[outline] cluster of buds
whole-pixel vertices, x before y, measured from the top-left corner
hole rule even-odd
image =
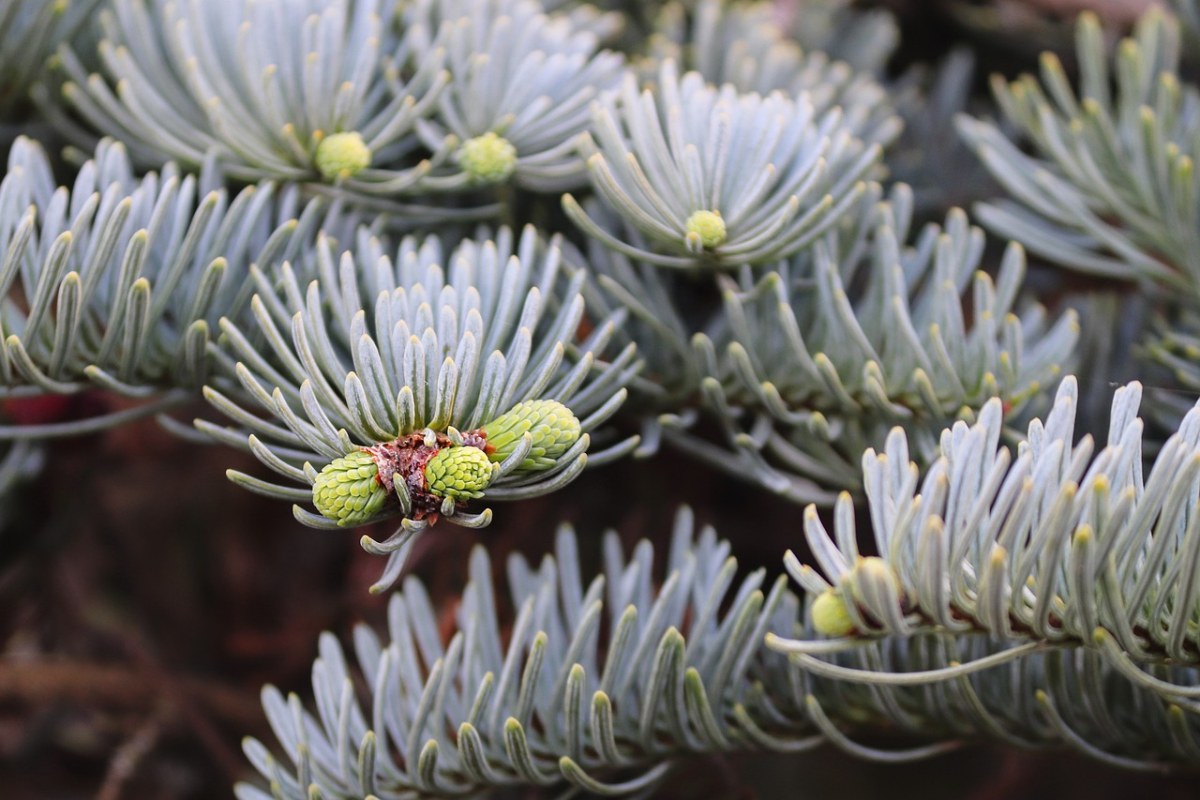
[[[385,511],[390,497],[398,499],[402,511],[411,519],[435,522],[439,515],[452,512],[470,500],[481,498],[489,485],[499,476],[501,465],[523,445],[527,433],[533,443],[519,464],[511,465],[511,473],[524,473],[548,470],[581,436],[580,422],[565,405],[551,399],[522,402],[482,428],[464,433],[451,429],[444,433],[427,430],[363,448],[331,461],[319,474],[313,486],[313,503],[321,514],[346,528],[366,523]]]

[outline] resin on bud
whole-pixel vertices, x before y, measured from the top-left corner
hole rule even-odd
[[[424,474],[428,491],[439,497],[449,497],[457,502],[483,497],[483,491],[491,482],[496,467],[482,449],[471,446],[453,446],[443,448],[425,465]]]
[[[577,442],[581,435],[581,424],[567,406],[555,400],[536,400],[522,402],[483,427],[492,460],[499,462],[511,455],[521,441],[525,433],[529,433],[533,441],[532,449],[518,468],[525,470],[542,470],[554,467],[561,456]]]
[[[316,168],[326,180],[335,180],[339,178],[352,177],[371,165],[372,153],[359,132],[342,132],[330,135],[321,140],[316,150],[314,160]]]
[[[517,153],[515,147],[508,141],[494,132],[490,131],[479,136],[466,140],[459,149],[457,156],[459,166],[473,181],[481,184],[500,183],[508,180],[516,169],[517,161]]]
[[[319,512],[342,527],[361,525],[375,515],[384,507],[388,497],[388,492],[378,479],[378,467],[374,458],[369,452],[359,450],[334,460],[322,469],[313,486],[313,502]]]
[[[848,613],[846,604],[839,594],[832,589],[827,589],[816,597],[811,606],[811,614],[814,629],[817,633],[832,637],[843,637],[855,632],[855,625]]]

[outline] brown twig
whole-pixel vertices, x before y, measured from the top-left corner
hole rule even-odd
[[[165,667],[155,655],[135,633],[116,627],[112,631],[119,636],[126,650],[142,669],[144,678],[149,678],[166,701],[170,703],[231,781],[236,779],[245,768],[237,752],[214,725],[209,714],[199,707],[193,696],[174,673]],[[259,704],[253,703],[250,707],[257,710]]]
[[[81,582],[68,571],[68,579],[64,581],[63,598],[74,606],[81,621],[93,630],[119,645],[136,665],[138,680],[148,685],[158,698],[172,706],[229,780],[235,780],[243,770],[244,766],[235,748],[231,747],[179,678],[160,660],[143,638],[140,632],[120,618],[107,614],[88,599]],[[258,703],[250,703],[249,708],[256,708]]]
[[[153,681],[148,681],[143,670],[89,662],[53,660],[39,661],[17,661],[0,659],[0,701],[15,701],[36,705],[56,703],[117,709],[125,711],[151,711],[164,703],[171,707],[171,698]],[[178,687],[208,712],[240,730],[261,728],[263,722],[257,698],[215,683],[191,676],[177,678]]]
[[[162,706],[150,717],[117,749],[111,760],[103,782],[96,796],[96,800],[119,800],[122,788],[133,776],[144,757],[154,748],[162,732],[164,722],[169,714]]]

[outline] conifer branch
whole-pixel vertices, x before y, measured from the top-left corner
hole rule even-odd
[[[332,223],[323,203],[300,204],[294,190],[264,183],[233,193],[222,187],[206,190],[215,177],[184,175],[175,164],[136,179],[122,144],[102,141],[93,159],[83,165],[72,187],[57,187],[46,153],[30,139],[15,142],[0,190],[0,291],[6,298],[0,313],[0,385],[8,396],[36,393],[65,394],[96,386],[139,399],[165,393],[180,399],[199,390],[209,376],[208,342],[220,316],[237,317],[245,305],[249,264],[294,257],[302,242],[321,222]],[[12,434],[24,438],[71,432],[29,426]],[[77,430],[90,429],[87,420]]]
[[[591,435],[619,408],[640,365],[632,345],[603,360],[623,313],[588,319],[580,292],[585,273],[566,278],[557,237],[546,243],[530,226],[516,239],[509,229],[464,241],[448,251],[437,238],[405,238],[392,256],[385,243],[362,230],[354,250],[341,251],[328,237],[319,239],[314,257],[271,273],[256,269],[251,325],[222,319],[222,346],[211,348],[229,387],[206,387],[206,397],[236,424],[224,427],[200,419],[196,425],[219,441],[248,450],[288,483],[273,483],[232,471],[229,478],[256,492],[292,502],[321,501],[322,469],[331,481],[366,481],[336,490],[357,498],[341,513],[328,506],[319,515],[294,506],[299,521],[320,527],[356,526],[391,516],[404,516],[402,527],[387,542],[362,541],[367,550],[391,556],[380,589],[398,573],[412,536],[440,518],[476,528],[488,524],[492,511],[469,512],[465,505],[471,498],[520,499],[553,491],[576,477],[590,458],[601,463],[637,446],[634,438],[588,454]],[[472,496],[450,496],[435,485],[427,466],[441,448],[484,448],[497,466],[494,474],[470,479]],[[525,404],[554,400],[553,416],[540,423]],[[372,465],[360,453],[372,450]]]
[[[1200,92],[1179,80],[1180,32],[1176,19],[1154,10],[1141,19],[1133,36],[1120,43],[1110,65],[1098,19],[1093,14],[1081,14],[1075,32],[1080,75],[1078,92],[1073,88],[1058,58],[1047,52],[1041,59],[1040,81],[1029,74],[1010,84],[997,77],[991,84],[1002,113],[1034,147],[1034,154],[1026,155],[994,125],[963,116],[958,128],[1013,200],[982,204],[975,211],[981,221],[1001,235],[1019,240],[1033,253],[1069,267],[1102,276],[1141,281],[1194,294],[1200,284],[1200,268],[1194,254],[1200,249],[1200,180],[1194,167],[1200,155]]]

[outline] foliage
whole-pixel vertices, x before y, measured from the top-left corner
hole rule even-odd
[[[730,84],[714,89],[695,71],[679,77],[674,62],[667,59],[659,70],[656,92],[640,91],[635,77],[628,74],[619,92],[606,95],[596,106],[591,132],[582,140],[595,190],[615,212],[660,247],[649,249],[621,241],[596,224],[570,194],[564,197],[564,210],[586,233],[624,254],[663,266],[686,268],[725,268],[740,263],[759,264],[791,255],[806,246],[854,203],[862,189],[856,185],[878,159],[878,150],[852,137],[836,111],[818,118],[805,94],[797,103],[777,92],[767,95],[741,94]]]
[[[1200,469],[1200,406],[1183,419],[1178,432],[1164,443],[1147,474],[1143,476],[1139,384],[1118,389],[1113,403],[1108,445],[1096,454],[1090,436],[1073,443],[1076,385],[1069,377],[1060,387],[1054,409],[1044,423],[1035,420],[1017,450],[997,449],[1002,423],[1001,404],[990,400],[973,427],[960,422],[942,434],[942,454],[917,485],[918,470],[908,459],[904,432],[894,429],[882,454],[869,449],[863,456],[865,489],[878,556],[860,557],[848,495],[839,499],[833,535],[827,533],[812,506],[805,513],[805,535],[824,577],[790,557],[793,574],[809,592],[839,600],[855,635],[911,635],[928,630],[983,631],[995,638],[1044,646],[1083,645],[1096,648],[1114,668],[1171,700],[1189,695],[1188,688],[1143,673],[1134,665],[1161,663],[1180,673],[1196,663],[1195,589],[1197,539],[1195,470]],[[976,666],[965,664],[946,673],[963,674]],[[1030,644],[1013,644],[1014,658]]]
[[[0,280],[6,299],[0,317],[5,339],[0,362],[5,394],[73,393],[89,382],[135,398],[166,392],[142,411],[158,410],[203,385],[207,375],[206,347],[220,316],[237,317],[245,301],[246,278],[250,263],[288,257],[321,220],[319,205],[309,205],[298,219],[296,193],[267,184],[249,187],[232,196],[210,176],[186,175],[173,163],[137,179],[121,144],[108,140],[100,144],[93,159],[82,165],[71,189],[56,187],[49,160],[37,143],[21,138],[14,145],[0,193],[4,213],[0,245],[5,254]],[[9,436],[23,437],[83,432],[87,427],[11,429]]]
[[[886,200],[878,200],[878,186],[862,204],[860,215],[804,253],[769,270],[746,270],[716,279],[722,302],[699,327],[690,331],[686,311],[675,307],[683,282],[659,271],[592,250],[592,261],[607,303],[628,309],[636,327],[628,329],[647,361],[648,380],[632,384],[661,414],[646,433],[645,453],[659,438],[799,502],[833,500],[828,489],[858,486],[856,461],[870,441],[881,441],[890,425],[905,420],[923,460],[931,454],[941,425],[998,394],[1015,414],[1053,380],[1070,356],[1078,328],[1071,313],[1051,324],[1041,307],[1014,310],[1025,269],[1023,252],[1015,245],[1007,251],[995,278],[979,269],[985,241],[961,212],[951,212],[943,228],[932,224],[913,234],[913,198],[907,187],[897,186]],[[724,447],[692,434],[697,420],[677,415],[680,400],[694,394],[702,396],[705,408],[724,429]],[[969,314],[962,313],[958,303],[973,303]]]
[[[427,145],[435,149],[449,132],[462,142],[456,154],[459,172],[436,181],[441,188],[507,182],[542,192],[554,192],[579,186],[585,173],[574,151],[574,139],[588,127],[589,104],[602,92],[616,85],[622,73],[623,59],[616,53],[598,50],[597,36],[568,17],[550,18],[536,2],[511,3],[494,0],[462,0],[458,2],[433,2],[425,0],[405,11],[406,22],[417,31],[440,31],[436,39],[420,41],[413,50],[420,63],[445,50],[451,81],[439,100],[435,118],[419,128]],[[511,164],[499,169],[477,153],[488,137],[497,137],[513,151],[500,151]]]
[[[226,374],[235,374],[246,404],[215,387],[205,389],[208,400],[240,426],[232,429],[199,420],[198,426],[219,440],[249,449],[261,462],[299,487],[274,484],[234,471],[229,477],[250,489],[293,502],[308,502],[319,468],[362,447],[418,435],[430,446],[439,433],[454,439],[488,425],[518,403],[542,397],[554,398],[582,417],[579,428],[585,434],[552,459],[553,467],[531,473],[520,468],[535,444],[531,436],[504,460],[483,496],[495,499],[522,499],[555,490],[576,477],[588,461],[589,433],[614,413],[625,397],[623,386],[638,369],[634,347],[626,346],[611,362],[600,359],[620,319],[619,313],[598,321],[590,337],[576,338],[584,315],[580,272],[563,286],[561,253],[555,240],[545,244],[530,227],[516,240],[509,229],[461,242],[448,253],[437,238],[404,237],[393,256],[383,241],[360,230],[355,251],[336,252],[334,241],[322,236],[300,274],[285,262],[277,274],[278,288],[260,271],[253,272],[258,291],[250,301],[255,327],[249,335],[227,318],[222,325],[226,346],[213,352]],[[365,548],[389,557],[389,565],[377,588],[386,588],[400,571],[412,536],[432,523],[418,515],[401,489],[396,500],[362,522],[390,514],[404,514],[404,524],[385,543],[363,538]],[[451,503],[440,508],[443,520],[479,528],[490,523],[491,510],[472,513]],[[331,527],[338,523],[295,506],[296,517],[308,525]],[[632,440],[591,456],[595,461],[616,456],[637,443]],[[250,401],[272,416],[260,419],[245,409]]]
[[[9,116],[15,106],[25,101],[37,73],[48,56],[60,42],[72,36],[102,0],[78,0],[72,3],[63,2],[35,3],[6,0],[0,7],[0,113]]]
[[[361,534],[362,548],[387,559],[373,592],[405,579],[389,603],[386,636],[360,626],[352,638],[356,670],[332,633],[321,636],[311,705],[268,686],[261,698],[279,749],[249,738],[243,749],[266,783],[238,785],[241,800],[457,796],[528,784],[612,795],[651,793],[679,757],[751,749],[797,752],[824,743],[885,762],[926,757],[982,737],[1027,747],[1070,746],[1116,765],[1155,770],[1200,762],[1200,514],[1200,404],[1175,421],[1200,388],[1200,94],[1183,65],[1197,4],[1149,12],[1110,57],[1098,17],[1085,13],[1076,24],[1077,87],[1056,54],[1043,55],[1038,77],[992,78],[993,106],[971,94],[972,55],[956,50],[933,79],[886,71],[900,31],[890,14],[834,0],[789,4],[710,0],[602,4],[525,0],[0,0],[0,107],[6,133],[51,130],[66,150],[15,137],[0,188],[0,400],[102,391],[133,400],[97,417],[1,426],[0,494],[39,470],[42,439],[103,431],[146,414],[189,441],[246,450],[269,475],[229,468],[232,483],[291,505],[298,522],[331,531],[391,522],[391,535]],[[544,497],[609,463],[618,510],[639,488],[621,485],[624,457],[655,458],[664,446],[804,508],[789,534],[809,549],[784,559],[801,592],[761,568],[742,573],[731,553],[765,525],[751,500],[727,543],[680,511],[661,576],[649,541],[624,554],[615,533],[604,538],[601,574],[586,582],[588,542],[561,528],[553,557],[508,559],[508,599],[496,596],[488,551],[475,548],[457,607],[436,608],[422,582],[404,574],[421,535],[492,523],[491,503]],[[1100,392],[1119,370],[1096,354],[1125,355],[1140,378],[1171,383],[1141,421],[1141,383],[1119,388],[1104,422]],[[160,413],[200,400],[204,416],[188,427]],[[869,745],[880,733],[904,735],[898,750]],[[971,209],[993,242],[956,206],[991,193]]]
[[[964,119],[960,127],[993,174],[1024,207],[1009,202],[980,206],[979,217],[1000,233],[1019,240],[1036,253],[1068,266],[1110,277],[1142,279],[1169,286],[1194,288],[1197,278],[1195,256],[1200,220],[1200,185],[1192,167],[1200,153],[1196,130],[1200,96],[1193,87],[1179,84],[1179,27],[1153,12],[1142,20],[1134,37],[1121,41],[1114,68],[1110,73],[1098,19],[1083,14],[1077,26],[1077,53],[1081,71],[1079,96],[1075,94],[1058,59],[1048,53],[1041,60],[1042,85],[1029,75],[1010,85],[996,79],[992,84],[1001,111],[1036,143],[1041,161],[1022,154],[992,126]]]
[[[405,163],[415,146],[414,121],[428,113],[448,78],[437,55],[426,54],[418,68],[409,72],[410,40],[396,41],[385,21],[396,13],[394,0],[356,2],[312,0],[297,5],[276,0],[243,4],[117,0],[99,16],[104,34],[98,46],[105,74],[90,73],[69,48],[60,52],[68,81],[62,89],[69,102],[96,128],[127,143],[139,163],[154,165],[171,158],[193,168],[214,157],[230,177],[246,180],[275,179],[302,182],[328,179],[317,167],[318,150],[324,137],[344,131],[360,133],[371,156],[372,169],[347,178],[348,190],[390,195],[408,189],[449,153],[449,141],[430,159]]]
[[[429,599],[420,582],[411,578],[389,604],[389,640],[382,641],[366,627],[355,631],[355,654],[371,692],[360,702],[344,654],[332,635],[321,638],[321,656],[313,668],[316,716],[271,686],[264,691],[264,707],[291,763],[281,762],[253,739],[244,745],[249,758],[272,783],[272,796],[250,786],[238,787],[241,800],[264,798],[442,796],[513,784],[550,785],[564,780],[586,791],[609,795],[632,793],[663,778],[665,758],[686,751],[705,752],[771,738],[759,728],[788,707],[788,698],[769,698],[753,686],[786,686],[787,661],[758,646],[764,631],[795,614],[796,600],[779,580],[767,586],[764,569],[735,582],[736,561],[710,528],[696,532],[690,512],[678,516],[661,588],[654,589],[653,548],[643,541],[626,558],[614,533],[605,539],[605,575],[582,583],[574,531],[560,529],[555,553],[536,567],[516,556],[508,563],[512,606],[518,610],[511,634],[503,635],[485,549],[475,548],[453,638],[443,646]],[[637,774],[618,783],[604,783],[592,773],[614,769]]]

